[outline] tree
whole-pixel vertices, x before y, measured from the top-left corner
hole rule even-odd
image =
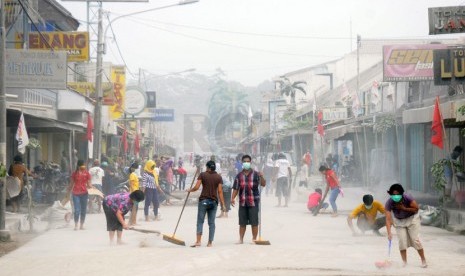
[[[305,90],[301,85],[303,84],[307,85],[305,81],[298,81],[292,82],[286,77],[282,77],[282,80],[277,80],[276,83],[279,83],[280,87],[279,90],[281,94],[281,95],[290,96],[291,98],[291,106],[294,111],[295,109],[295,104],[296,106],[295,98],[297,91],[299,91],[306,95],[306,91]]]
[[[230,83],[223,80],[219,80],[212,89],[213,93],[209,102],[208,113],[210,125],[209,126],[209,137],[211,144],[211,146],[215,148],[216,144],[221,144],[221,146],[230,146],[234,143],[232,135],[236,128],[247,119],[249,104],[247,100],[248,95],[241,91],[240,87],[236,87]]]

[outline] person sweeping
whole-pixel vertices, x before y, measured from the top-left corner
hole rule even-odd
[[[413,247],[417,250],[422,262],[421,267],[426,268],[427,264],[424,253],[424,249],[419,237],[420,223],[420,219],[418,211],[419,209],[417,202],[411,196],[404,194],[404,189],[401,184],[396,183],[391,186],[387,192],[391,197],[385,202],[386,218],[386,227],[388,235],[388,240],[391,241],[392,239],[391,225],[395,226],[397,235],[399,240],[398,245],[404,265],[407,265],[407,247]]]
[[[130,229],[128,225],[125,221],[124,216],[132,209],[134,205],[144,200],[144,193],[140,190],[136,190],[131,193],[122,193],[111,195],[106,196],[103,200],[102,204],[106,219],[107,225],[107,230],[109,233],[110,244],[113,244],[114,240],[115,232],[117,233],[117,244],[123,244],[122,239],[122,230],[125,229],[125,230]]]
[[[239,209],[238,213],[239,221],[239,244],[243,244],[243,241],[247,224],[251,225],[252,231],[252,237],[253,241],[257,240],[259,220],[259,213],[260,191],[259,186],[266,187],[266,182],[262,173],[251,169],[251,157],[245,154],[242,158],[242,171],[238,173],[234,181],[233,188],[233,193],[230,205],[235,206],[235,199],[239,194]]]
[[[207,247],[211,247],[214,239],[215,229],[215,220],[218,204],[218,196],[223,210],[225,208],[222,187],[222,178],[216,171],[216,165],[214,161],[208,161],[206,164],[206,171],[201,173],[200,174],[194,187],[188,190],[189,193],[196,191],[202,186],[202,191],[199,198],[197,219],[196,240],[195,244],[191,245],[191,247],[201,247],[201,241],[205,216],[208,215],[209,234]]]

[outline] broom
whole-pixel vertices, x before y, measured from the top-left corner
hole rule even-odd
[[[383,261],[379,261],[375,262],[375,266],[380,269],[384,269],[389,267],[393,264],[392,263],[390,256],[391,254],[392,240],[389,240],[388,245],[388,257],[387,259]]]
[[[175,235],[176,232],[181,218],[190,194],[190,192],[188,192],[180,214],[177,222],[176,226],[172,235],[163,235],[163,240],[170,242],[177,245],[185,246],[185,241],[181,240],[176,238]],[[193,188],[192,187],[199,172],[200,168],[197,168],[197,169],[192,180],[192,182],[189,190]]]
[[[259,233],[258,240],[254,240],[255,244],[260,245],[269,245],[271,244],[270,241],[266,240],[262,240],[261,233],[261,221],[262,223],[261,216],[261,200],[260,198],[259,205],[259,226],[258,224],[259,229]]]

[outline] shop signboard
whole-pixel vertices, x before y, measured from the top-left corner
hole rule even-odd
[[[157,122],[173,122],[174,120],[174,109],[155,109],[153,120]]]
[[[5,70],[5,86],[11,88],[19,88],[54,89],[65,90],[67,81],[67,55],[65,51],[54,51],[26,50],[6,49],[5,59],[6,63]]]
[[[465,32],[465,6],[451,6],[447,7],[434,7],[428,9],[429,27],[429,34],[432,35],[442,34],[463,33]]]
[[[399,82],[416,81],[433,80],[434,78],[433,65],[433,50],[438,49],[446,49],[448,45],[440,44],[429,44],[411,45],[408,44],[404,45],[387,45],[383,47],[383,82]]]
[[[465,83],[465,49],[456,48],[452,49],[434,50],[434,85],[442,85],[461,84]]]
[[[28,36],[28,49],[46,50],[50,50],[50,49],[66,51],[68,56],[68,62],[81,62],[89,60],[89,36],[88,32],[30,32]],[[16,49],[22,49],[23,33],[15,33]]]

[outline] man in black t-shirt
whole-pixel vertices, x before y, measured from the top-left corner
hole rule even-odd
[[[206,165],[206,171],[201,173],[200,174],[194,187],[188,190],[189,193],[198,190],[202,184],[202,190],[198,204],[197,227],[196,243],[190,247],[201,247],[201,240],[205,215],[208,215],[209,233],[209,238],[207,246],[211,248],[215,232],[215,218],[218,205],[218,196],[223,210],[225,208],[222,187],[222,178],[216,171],[216,166],[214,161],[208,161]]]

